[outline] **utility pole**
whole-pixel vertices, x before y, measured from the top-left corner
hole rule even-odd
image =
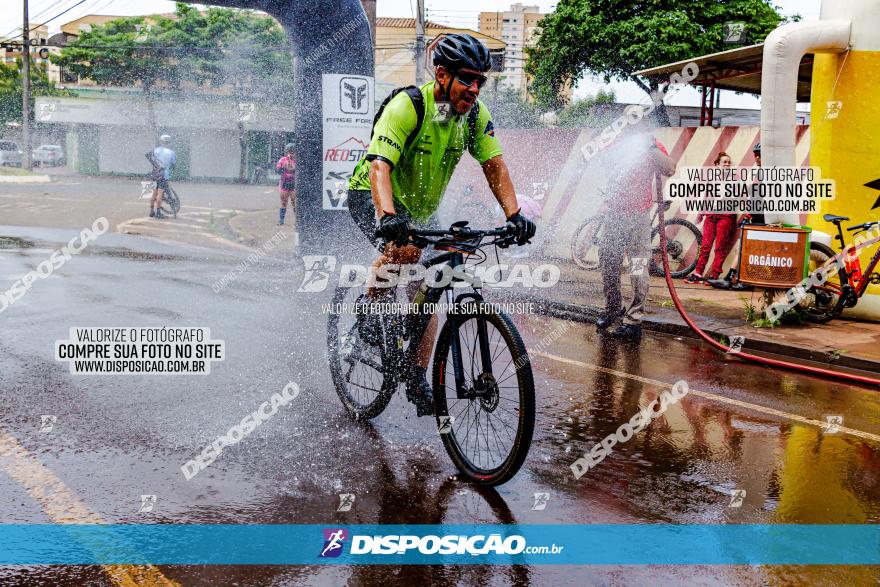
[[[23,74],[22,85],[23,90],[22,97],[22,127],[23,159],[22,164],[23,168],[30,170],[32,166],[31,154],[32,156],[30,125],[30,114],[29,110],[30,100],[30,53],[29,30],[28,7],[28,0],[23,0],[23,31],[22,76]]]
[[[425,22],[424,15],[424,0],[416,0],[417,4],[416,13],[416,44],[415,48],[416,70],[416,85],[421,86],[425,80],[425,50],[424,27]]]

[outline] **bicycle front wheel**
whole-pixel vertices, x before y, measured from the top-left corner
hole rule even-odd
[[[169,186],[164,190],[162,201],[160,204],[160,210],[167,215],[171,215],[176,218],[180,208],[180,202],[179,198],[172,188]]]
[[[574,263],[580,267],[587,270],[594,270],[598,268],[599,264],[599,244],[600,232],[603,224],[601,218],[597,216],[586,220],[578,227],[573,236],[571,242],[571,256]]]
[[[665,228],[667,240],[667,254],[669,262],[670,273],[673,278],[683,278],[692,272],[696,266],[699,257],[702,233],[692,222],[679,218],[673,218],[665,221]],[[652,229],[652,254],[650,262],[650,274],[656,276],[664,276],[661,245],[658,226]]]
[[[815,323],[825,323],[840,315],[843,305],[839,303],[843,284],[847,283],[847,274],[842,268],[836,269],[830,267],[826,279],[823,283],[811,286],[806,291],[804,296],[799,300],[798,305],[806,320]],[[819,268],[827,264],[835,257],[835,253],[830,247],[818,242],[811,242],[808,270],[811,276]]]
[[[511,479],[521,467],[528,453],[534,430],[535,408],[534,382],[529,359],[520,335],[508,317],[481,303],[467,305],[444,324],[438,340],[433,367],[433,389],[437,423],[445,449],[464,477],[478,485],[497,486]],[[461,381],[456,380],[457,364]]]

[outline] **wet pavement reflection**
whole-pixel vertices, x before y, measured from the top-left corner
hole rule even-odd
[[[122,523],[294,523],[303,524],[416,523],[590,524],[601,523],[877,523],[880,518],[880,441],[880,398],[874,390],[754,366],[715,353],[693,341],[648,334],[635,346],[597,336],[593,326],[573,323],[548,344],[545,333],[559,331],[559,320],[530,314],[513,317],[533,355],[538,412],[533,446],[521,473],[498,490],[481,490],[460,482],[430,420],[418,418],[400,393],[374,422],[356,423],[346,416],[329,379],[325,347],[325,316],[320,309],[330,293],[292,293],[302,276],[301,268],[267,260],[216,294],[210,287],[238,261],[174,246],[160,252],[133,247],[124,253],[117,249],[77,257],[76,268],[37,283],[28,295],[0,315],[0,429],[10,434],[104,520]],[[880,570],[872,567],[585,567],[467,566],[159,567],[166,576],[185,585],[417,585],[606,585],[699,583],[709,585],[876,584]],[[212,336],[225,341],[228,357],[208,377],[72,376],[53,357],[53,344],[73,326],[165,324],[211,327]],[[291,379],[303,388],[298,398],[188,482],[180,472],[181,465]],[[577,480],[568,466],[680,379],[693,391],[625,443],[617,444],[603,461]],[[10,460],[0,456],[0,518],[5,523],[45,523],[56,520],[9,473]],[[0,568],[0,584],[113,584],[98,567],[18,568]],[[0,256],[1,287],[46,256],[41,247],[6,248]],[[138,512],[140,494],[156,493],[158,506],[150,513]],[[40,414],[59,416],[53,434],[39,433]],[[834,432],[820,426],[829,416],[840,417],[843,429]],[[342,493],[355,495],[350,511],[338,511]],[[549,494],[544,509],[535,509],[535,493]]]

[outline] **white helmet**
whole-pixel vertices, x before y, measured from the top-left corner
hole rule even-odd
[[[159,140],[160,144],[165,145],[169,144],[171,140],[171,136],[167,134],[164,134],[159,137]]]

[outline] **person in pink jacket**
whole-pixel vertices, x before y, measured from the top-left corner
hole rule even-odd
[[[288,143],[285,147],[285,155],[283,155],[276,165],[276,172],[280,174],[279,187],[280,196],[279,225],[284,225],[287,208],[288,198],[295,214],[295,200],[296,196],[295,185],[295,153],[293,143]]]

